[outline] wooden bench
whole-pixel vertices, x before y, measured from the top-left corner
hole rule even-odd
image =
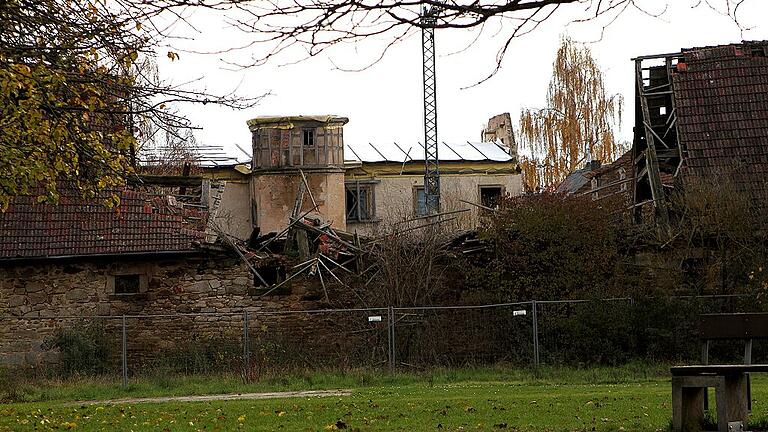
[[[685,432],[702,430],[705,410],[707,405],[707,389],[711,387],[715,389],[718,428],[718,432],[743,431],[747,426],[748,415],[751,405],[749,373],[768,372],[768,364],[751,364],[752,340],[768,338],[768,313],[740,313],[738,314],[717,314],[701,315],[699,323],[700,338],[703,342],[702,355],[702,365],[671,367],[673,398],[673,430]],[[709,365],[709,347],[712,340],[744,340],[744,363],[739,365]]]

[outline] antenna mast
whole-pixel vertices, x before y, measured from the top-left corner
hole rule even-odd
[[[423,6],[421,18],[422,30],[423,78],[424,112],[424,137],[425,159],[424,191],[427,214],[435,214],[440,212],[440,182],[438,152],[436,91],[435,41],[434,32],[440,10],[435,6]]]

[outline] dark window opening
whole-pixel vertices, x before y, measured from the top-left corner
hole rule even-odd
[[[114,276],[115,280],[115,295],[129,295],[136,294],[140,293],[141,280],[139,274],[130,274],[128,275],[118,275]]]
[[[302,130],[302,141],[304,146],[313,146],[315,145],[314,138],[314,129],[306,129]]]
[[[345,185],[345,193],[346,213],[348,221],[370,221],[374,218],[373,186],[369,184],[361,184],[356,182]]]
[[[502,194],[502,188],[499,186],[492,187],[480,187],[480,200],[482,205],[488,207],[493,208],[497,207],[500,201]]]
[[[254,286],[261,288],[266,288],[272,286],[281,282],[285,280],[285,270],[282,266],[276,265],[271,266],[266,266],[258,268],[257,270],[259,274],[264,280],[268,285],[264,286],[260,279],[254,274]]]

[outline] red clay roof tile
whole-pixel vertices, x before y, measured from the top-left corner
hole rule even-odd
[[[105,254],[180,252],[194,250],[194,243],[204,238],[202,223],[206,214],[199,212],[192,216],[189,211],[163,204],[162,199],[152,198],[142,193],[126,189],[116,191],[121,200],[118,209],[110,209],[104,206],[103,201],[112,192],[106,192],[94,199],[83,199],[73,188],[63,188],[58,206],[40,202],[33,196],[17,196],[5,212],[0,212],[0,259],[98,255]]]
[[[763,196],[768,190],[768,41],[689,49],[683,52],[684,71],[674,74],[673,84],[678,120],[679,139],[687,151],[683,174],[685,179],[710,178],[729,179],[740,189],[747,191],[755,196]]]

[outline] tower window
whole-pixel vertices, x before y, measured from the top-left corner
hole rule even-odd
[[[314,146],[315,144],[315,140],[314,129],[303,129],[302,132],[302,141],[304,146]]]

